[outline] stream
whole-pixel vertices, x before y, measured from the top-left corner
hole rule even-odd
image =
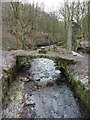
[[[56,64],[52,60],[45,58],[35,58],[37,59],[32,59],[30,62],[30,67],[26,71],[21,74],[18,74],[17,80],[13,82],[8,93],[8,96],[6,100],[7,101],[6,104],[3,109],[3,117],[6,118],[82,118],[86,115],[85,114],[82,109],[81,111],[79,100],[74,96],[74,92],[71,89],[65,82],[65,78],[62,77],[61,71],[60,71],[56,69]]]

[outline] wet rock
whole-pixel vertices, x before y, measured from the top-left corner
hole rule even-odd
[[[54,85],[54,83],[52,83],[48,82],[46,86],[46,87],[50,87]]]

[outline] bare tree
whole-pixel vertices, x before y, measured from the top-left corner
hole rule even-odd
[[[20,11],[19,6],[19,2],[11,2],[12,10],[13,15],[15,22],[15,31],[13,31],[15,34],[16,40],[16,44],[18,50],[19,47],[19,27],[18,29],[19,23],[19,9]]]

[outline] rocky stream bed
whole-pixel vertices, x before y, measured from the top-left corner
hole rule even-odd
[[[3,118],[85,118],[89,116],[85,107],[82,107],[82,102],[80,102],[78,98],[75,96],[75,92],[71,89],[70,85],[68,85],[65,78],[62,74],[61,71],[56,69],[56,65],[54,61],[46,58],[38,58],[28,61],[29,65],[30,64],[26,70],[24,68],[23,72],[21,72],[22,70],[20,67],[15,81],[12,83],[7,95],[7,96],[5,99],[5,105],[4,103],[2,114]]]

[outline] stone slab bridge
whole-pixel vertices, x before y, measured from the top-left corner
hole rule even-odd
[[[50,51],[45,54],[42,54],[38,53],[38,50],[34,51],[14,50],[16,51],[12,50],[13,51],[2,51],[2,54],[0,62],[0,73],[1,71],[0,77],[3,87],[2,89],[4,94],[2,95],[2,99],[3,98],[7,91],[7,89],[13,81],[12,77],[13,78],[15,78],[16,74],[17,62],[17,58],[24,57],[31,58],[39,58],[43,57],[44,58],[48,58],[54,60],[56,62],[59,69],[62,67],[64,71],[68,81],[74,88],[77,93],[80,97],[80,98],[87,106],[90,110],[90,82],[88,76],[89,78],[88,69],[88,56],[86,55],[81,56],[83,55],[75,54],[73,51],[71,54],[67,54],[67,51],[65,50],[63,50],[63,52],[59,50],[61,52],[50,52]]]

